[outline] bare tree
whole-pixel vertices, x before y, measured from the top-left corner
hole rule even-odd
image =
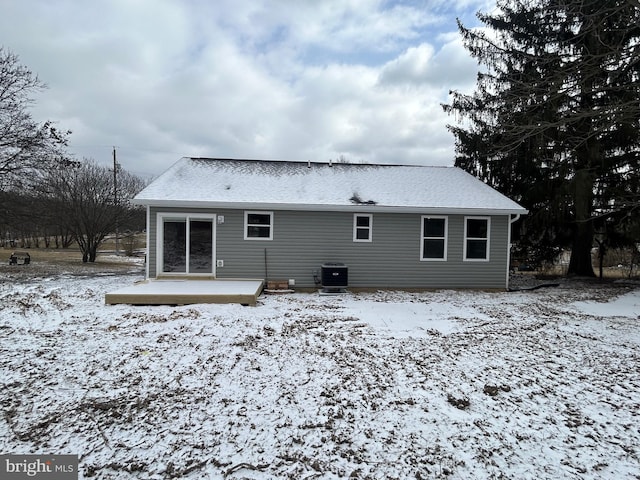
[[[67,142],[68,131],[60,131],[49,121],[38,123],[31,116],[29,108],[33,103],[33,95],[44,88],[45,84],[25,66],[21,65],[17,56],[0,46],[0,190],[6,189],[8,185],[19,183],[30,178],[30,172],[60,159]]]
[[[58,166],[49,170],[44,184],[54,206],[61,213],[60,218],[77,243],[82,253],[83,262],[95,262],[97,254],[97,250],[107,236],[115,231],[119,222],[125,222],[133,212],[129,200],[143,188],[144,184],[139,178],[123,170],[118,170],[117,195],[114,190],[113,171],[106,167],[100,166],[90,159],[82,162],[68,162],[66,167]]]

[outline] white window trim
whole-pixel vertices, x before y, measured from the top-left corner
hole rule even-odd
[[[491,226],[491,217],[483,216],[464,216],[464,230],[463,253],[463,260],[467,262],[490,262],[490,248]],[[467,237],[467,220],[471,219],[478,220],[487,220],[487,238],[471,237]],[[467,258],[467,240],[486,240],[486,258]]]
[[[244,240],[255,241],[273,241],[274,219],[274,215],[272,211],[244,211],[244,228],[243,226],[244,233]],[[248,217],[250,214],[269,215],[270,219],[269,224],[269,237],[252,237],[248,236]],[[258,225],[264,227],[267,225]]]
[[[216,214],[195,214],[176,212],[158,212],[156,216],[156,277],[161,276],[197,276],[216,277]],[[164,219],[170,219],[183,220],[188,224],[192,220],[210,220],[212,223],[212,273],[189,273],[189,237],[190,233],[188,227],[186,231],[187,236],[186,241],[187,250],[186,255],[186,272],[163,272],[164,246]]]
[[[421,215],[420,230],[420,261],[429,262],[446,262],[448,257],[448,216],[432,215]],[[424,237],[424,223],[425,219],[444,219],[444,244],[443,257],[441,258],[424,258],[424,239],[442,239],[443,237]]]
[[[373,223],[373,215],[369,214],[355,213],[353,217],[353,242],[364,243],[372,243]],[[369,220],[369,226],[367,227],[357,227],[357,221],[358,217],[367,217]],[[357,233],[358,229],[366,229],[368,230],[368,239],[357,239]]]

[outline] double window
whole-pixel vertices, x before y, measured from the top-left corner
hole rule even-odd
[[[273,240],[273,212],[245,211],[244,216],[244,240]]]
[[[448,230],[448,216],[422,216],[421,229],[421,242],[420,257],[422,261],[447,261]],[[464,228],[463,261],[489,261],[490,236],[490,217],[470,217],[464,217]]]
[[[464,232],[464,260],[469,261],[489,261],[489,243],[490,221],[490,217],[465,217]]]
[[[447,246],[448,218],[443,216],[423,216],[421,228],[421,260],[428,261],[447,261]]]

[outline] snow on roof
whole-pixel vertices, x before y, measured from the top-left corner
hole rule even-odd
[[[471,175],[456,167],[355,164],[197,158],[186,157],[181,159],[156,179],[133,199],[135,204],[155,206],[181,206],[302,209],[355,210],[363,208],[384,210],[475,211],[489,211],[497,213],[526,213],[525,209]]]

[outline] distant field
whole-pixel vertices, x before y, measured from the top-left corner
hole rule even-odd
[[[131,264],[140,263],[140,257],[144,257],[144,251],[146,238],[144,234],[139,234],[135,236],[134,244],[131,246],[131,241],[121,237],[118,243],[118,257],[115,256],[116,248],[115,237],[108,237],[99,248],[96,263],[104,265],[120,265],[124,263],[129,259]],[[34,264],[46,262],[46,263],[62,265],[82,263],[82,254],[76,245],[66,249],[58,248],[31,248],[9,247],[0,247],[0,259],[1,263],[7,263],[12,252],[28,252]],[[135,252],[135,255],[130,257],[126,255],[127,247]]]
[[[56,249],[34,248],[25,249],[11,248],[0,248],[0,255],[4,263],[8,263],[9,258],[13,252],[26,252],[30,254],[32,264],[45,262],[59,264],[71,264],[82,263],[82,255],[79,249],[75,248],[65,249]],[[103,253],[99,251],[96,263],[107,264],[121,264],[129,258],[121,251],[121,258],[115,258],[113,252]],[[129,259],[133,263],[138,261],[134,256]]]
[[[0,248],[0,283],[29,283],[37,278],[52,278],[62,275],[85,276],[93,277],[97,275],[118,274],[144,275],[144,255],[136,257],[128,257],[123,254],[116,256],[113,251],[99,253],[95,262],[82,263],[82,255],[78,249],[45,249],[41,248],[21,249]],[[28,252],[32,261],[27,265],[9,265],[9,259],[13,251]]]

